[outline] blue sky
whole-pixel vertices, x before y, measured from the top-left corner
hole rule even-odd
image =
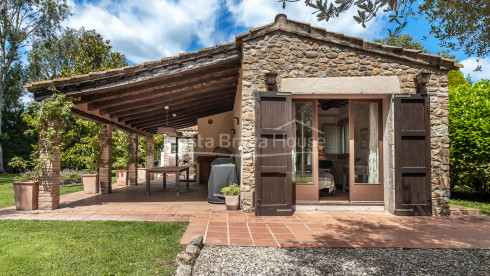
[[[226,42],[233,41],[236,35],[246,32],[250,29],[273,22],[275,16],[279,13],[285,13],[289,19],[305,22],[332,31],[362,38],[369,41],[387,36],[390,25],[386,15],[380,15],[370,22],[365,29],[354,21],[352,17],[355,13],[354,9],[330,22],[317,22],[315,16],[311,14],[313,10],[305,6],[303,1],[296,3],[289,3],[286,9],[282,9],[281,4],[275,0],[115,0],[68,0],[75,14],[63,24],[67,27],[93,29],[102,34],[106,39],[110,39],[115,51],[125,54],[132,64],[153,60]],[[424,18],[409,22],[403,33],[408,33],[421,42],[432,54],[444,49],[439,46],[437,38],[431,37],[424,41],[420,40],[429,33],[429,24]],[[469,72],[474,80],[485,78],[490,78],[489,70],[490,66],[488,59],[480,60],[484,72],[472,72],[476,65],[476,57],[466,57],[461,51],[453,53],[459,61],[465,65],[463,71],[466,76]]]

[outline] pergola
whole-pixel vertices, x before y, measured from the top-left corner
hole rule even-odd
[[[179,129],[196,125],[198,118],[233,110],[238,83],[241,60],[241,48],[235,41],[200,50],[141,64],[99,72],[33,83],[25,86],[33,94],[36,101],[41,101],[50,97],[55,91],[76,99],[72,115],[96,122],[100,124],[100,151],[101,161],[99,170],[101,193],[111,193],[111,164],[112,126],[131,134],[130,160],[128,166],[128,185],[137,185],[137,160],[138,136],[148,137],[147,169],[153,167],[153,138],[159,127],[167,126]],[[59,183],[60,161],[59,152],[54,158],[43,160],[49,163],[46,170],[40,174],[39,209],[53,209],[59,207]],[[165,105],[172,116],[165,116]]]

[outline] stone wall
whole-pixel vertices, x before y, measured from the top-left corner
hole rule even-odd
[[[277,30],[261,36],[251,36],[243,38],[242,81],[242,114],[243,178],[242,183],[244,191],[242,199],[242,208],[246,211],[253,212],[253,194],[255,186],[254,175],[255,131],[255,99],[253,95],[254,90],[262,91],[266,90],[265,81],[265,74],[274,71],[277,75],[278,90],[281,91],[281,79],[288,78],[314,78],[376,76],[397,76],[399,80],[401,93],[411,94],[416,92],[414,77],[423,67],[433,73],[430,81],[427,85],[427,90],[430,95],[432,160],[432,181],[433,215],[449,215],[449,166],[448,150],[449,146],[448,129],[448,105],[447,72],[434,66],[426,65],[422,62],[411,62],[406,59],[398,59],[389,54],[385,55],[373,51],[356,49],[327,41],[313,38],[293,32],[288,32]],[[393,132],[392,114],[389,114],[387,124],[389,133]],[[393,144],[394,137],[391,133],[388,141]],[[393,179],[393,170],[389,170],[390,179]]]

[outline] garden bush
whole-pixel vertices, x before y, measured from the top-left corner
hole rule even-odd
[[[470,190],[480,192],[490,192],[490,84],[490,80],[482,80],[472,85],[462,85],[454,89],[451,89],[449,95],[449,125],[450,139],[451,185],[452,189],[456,185],[466,190]]]

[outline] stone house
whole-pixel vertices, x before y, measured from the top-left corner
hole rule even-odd
[[[241,200],[242,210],[260,215],[289,215],[296,209],[354,209],[385,210],[398,215],[449,215],[449,160],[447,72],[461,66],[454,61],[418,51],[369,42],[287,19],[285,15],[278,15],[274,22],[237,36],[233,42],[148,63],[63,79],[34,83],[27,86],[38,101],[47,98],[55,89],[69,96],[81,97],[72,111],[75,115],[130,132],[134,138],[131,143],[137,143],[137,136],[152,137],[162,125],[180,128],[198,125],[196,153],[198,162],[218,148],[229,150],[237,165],[240,183],[244,191]],[[166,120],[161,117],[163,105],[177,115]]]

